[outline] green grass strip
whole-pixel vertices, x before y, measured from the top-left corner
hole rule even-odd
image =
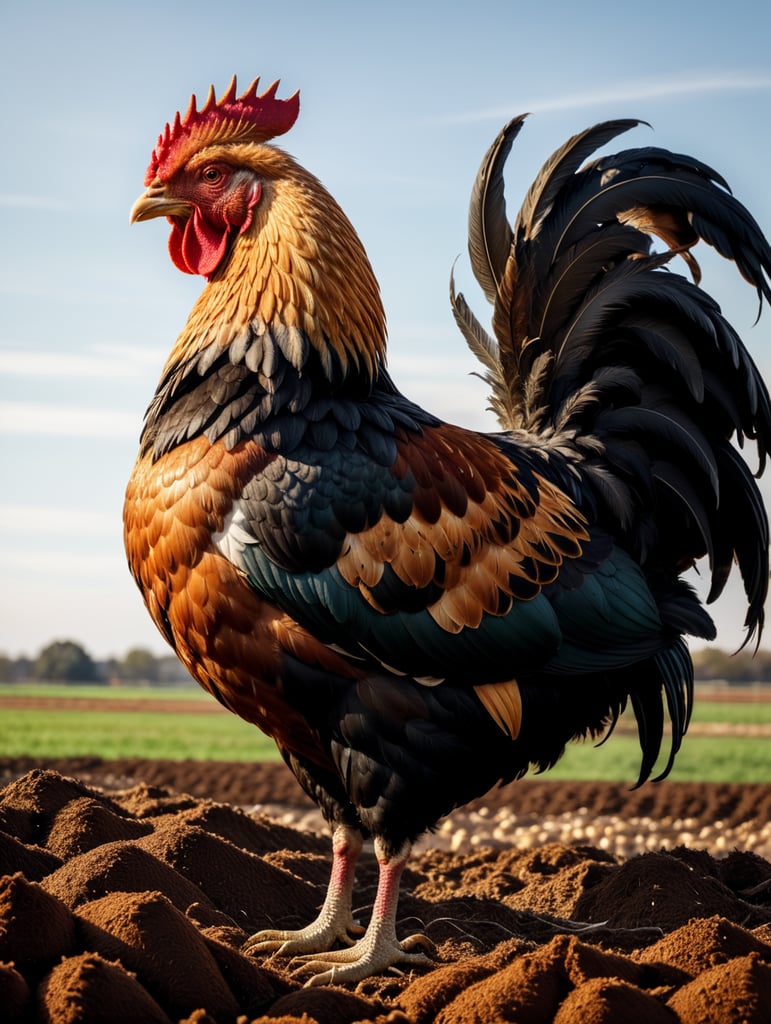
[[[219,760],[258,761],[278,758],[276,746],[256,728],[233,715],[189,713],[165,713],[139,712],[121,713],[94,711],[82,712],[33,710],[5,711],[0,714],[0,756],[9,757],[25,756],[47,758],[93,756],[107,759],[118,758]]]
[[[771,783],[771,744],[767,737],[720,737],[686,736],[668,778],[673,781],[753,783]],[[549,778],[579,780],[602,780],[635,783],[639,772],[640,750],[637,739],[632,736],[614,735],[602,747],[594,747],[591,742],[574,743],[569,746],[564,756],[548,774]],[[668,740],[665,736],[659,763],[660,770],[665,765],[668,754]]]
[[[277,759],[275,744],[254,727],[232,715],[213,714],[90,711],[86,712],[32,710],[15,711],[0,712],[0,756],[52,758],[91,756],[107,759],[120,758],[260,761]],[[687,736],[670,777],[676,781],[771,782],[771,745],[768,738]],[[548,774],[549,778],[583,780],[601,779],[634,783],[638,774],[640,755],[636,737],[616,734],[600,748],[589,742],[571,744],[561,762]]]

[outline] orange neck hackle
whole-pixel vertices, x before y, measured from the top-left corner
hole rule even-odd
[[[263,182],[262,195],[249,228],[235,239],[230,252],[202,292],[166,366],[185,360],[214,342],[223,349],[245,332],[277,323],[303,331],[331,382],[334,364],[347,376],[376,378],[385,360],[386,338],[385,314],[376,278],[359,236],[338,204],[319,181],[284,152],[272,146],[246,143],[206,147],[206,160],[226,155],[228,160],[257,171]]]

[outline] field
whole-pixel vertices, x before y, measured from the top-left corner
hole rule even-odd
[[[220,707],[211,697],[195,688],[169,689],[40,685],[0,685],[0,757],[54,759],[87,756],[105,759],[222,760],[256,762],[278,758],[274,745],[256,729]],[[671,778],[682,781],[771,782],[771,688],[758,687],[734,692],[727,689],[706,691],[703,699],[697,697],[692,723]],[[549,777],[556,779],[635,781],[639,762],[639,749],[633,721],[625,714],[608,743],[598,746],[590,742],[573,743]]]
[[[771,1020],[771,700],[766,692],[703,692],[672,779],[632,791],[639,755],[632,723],[622,720],[608,744],[573,746],[554,773],[499,788],[451,815],[417,845],[404,878],[397,922],[399,936],[423,932],[434,945],[431,967],[373,976],[353,990],[304,988],[291,958],[242,953],[247,935],[265,927],[293,928],[311,921],[322,902],[331,863],[327,828],[266,739],[196,691],[29,687],[0,687],[0,999],[4,1024],[26,1024],[30,1019],[75,1024],[88,1020],[130,1021],[319,1024],[334,1021],[385,1024],[476,1024],[496,1020],[598,1024],[695,1024]],[[357,871],[354,915],[366,923],[375,898],[377,863],[369,845]]]
[[[193,757],[201,760],[224,759],[253,761],[276,757],[275,745],[253,727],[225,711],[209,696],[196,688],[172,689],[39,685],[0,685],[0,756],[13,757],[58,758],[92,756],[108,759],[130,757],[182,760]]]

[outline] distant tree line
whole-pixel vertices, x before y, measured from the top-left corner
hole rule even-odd
[[[33,658],[24,657],[12,658],[0,653],[0,682],[54,681],[66,683],[83,683],[99,685],[115,685],[134,683],[160,686],[191,682],[190,676],[175,656],[157,656],[145,648],[132,648],[121,658],[112,658],[102,661],[94,660],[83,646],[72,640],[57,640],[48,644]]]
[[[762,649],[754,652],[751,646],[735,653],[726,652],[718,648],[704,648],[692,653],[696,680],[702,682],[725,681],[731,684],[745,685],[757,682],[771,682],[771,650]]]
[[[0,653],[0,682],[57,681],[68,683],[92,683],[97,685],[144,684],[161,686],[191,682],[190,676],[175,656],[157,656],[147,649],[139,647],[130,649],[123,657],[97,661],[78,643],[72,640],[56,640],[44,647],[34,658],[20,657],[14,659]],[[701,682],[722,681],[732,684],[745,685],[755,682],[771,682],[771,651],[761,650],[753,655],[751,649],[732,654],[716,648],[706,648],[693,652],[696,679]]]

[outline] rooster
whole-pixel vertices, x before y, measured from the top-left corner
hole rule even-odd
[[[761,473],[771,437],[769,394],[745,346],[700,284],[693,247],[701,238],[734,263],[762,300],[770,300],[771,251],[757,224],[716,172],[695,159],[652,147],[586,160],[637,120],[604,122],[570,139],[543,166],[512,228],[505,213],[502,170],[524,118],[509,122],[484,158],[470,199],[469,248],[472,269],[494,310],[489,334],[451,284],[452,309],[464,335],[481,362],[502,431],[481,434],[445,422],[400,394],[386,371],[386,321],[374,273],[354,228],[320,181],[269,140],[288,132],[298,115],[299,98],[252,85],[239,96],[234,78],[225,93],[176,116],[159,137],[131,221],[168,218],[172,261],[207,282],[164,367],[147,415],[125,502],[125,542],[130,568],[156,626],[198,683],[230,710],[270,735],[303,789],[316,801],[331,827],[333,858],[328,894],[315,921],[295,931],[264,930],[249,939],[247,951],[297,955],[311,983],[352,982],[394,966],[432,963],[427,937],[396,938],[398,886],[413,841],[451,811],[497,785],[554,765],[572,739],[603,736],[630,702],[642,748],[639,781],[668,773],[689,721],[694,673],[684,637],[714,638],[713,622],[683,575],[702,559],[708,566],[713,601],[736,563],[746,592],[746,638],[760,639],[768,577],[768,523],[757,484],[734,442],[754,441]],[[379,884],[367,931],[354,922],[351,905],[357,856],[369,836],[379,861]],[[666,713],[671,721],[668,757],[661,754]],[[674,272],[681,256],[690,276]]]

